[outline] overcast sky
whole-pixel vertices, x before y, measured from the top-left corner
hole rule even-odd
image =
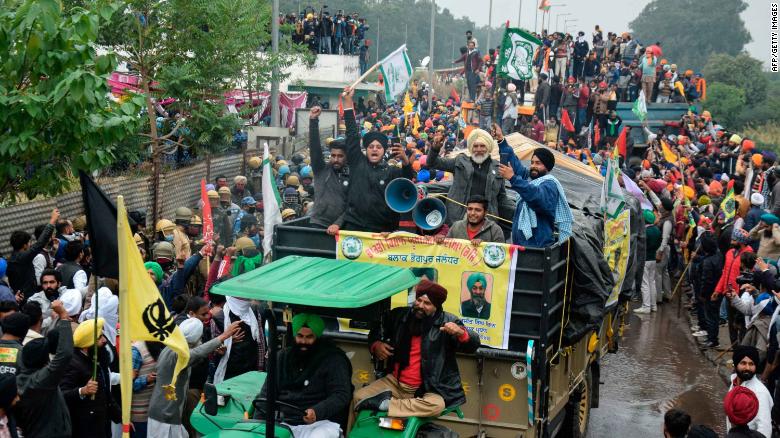
[[[559,30],[563,30],[564,20],[577,18],[578,21],[569,23],[569,30],[584,30],[589,35],[597,23],[605,32],[610,31],[622,32],[628,29],[628,23],[633,20],[650,0],[625,0],[621,1],[609,0],[552,0],[551,25],[547,28],[554,31],[556,26],[556,15],[561,14],[573,14],[568,16],[562,16],[558,19]],[[742,16],[751,34],[753,41],[746,47],[752,56],[767,64],[770,56],[770,0],[747,0],[748,7]],[[533,29],[536,9],[539,0],[493,0],[493,9],[492,24],[495,26],[509,19],[511,25],[515,26],[517,22],[520,2],[522,1],[522,27]],[[479,25],[488,24],[490,0],[437,0],[438,7],[447,8],[456,16],[467,16]]]

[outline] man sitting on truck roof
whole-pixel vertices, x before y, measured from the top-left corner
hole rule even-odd
[[[455,356],[456,352],[474,353],[481,345],[478,335],[465,327],[456,316],[442,310],[442,306],[447,297],[447,290],[437,283],[422,279],[415,290],[416,300],[412,307],[393,308],[383,327],[383,333],[376,327],[369,334],[370,352],[381,361],[387,361],[386,376],[356,391],[354,397],[356,411],[363,410],[386,411],[390,417],[431,417],[440,415],[445,408],[460,405],[466,401]]]
[[[541,248],[565,241],[572,233],[573,217],[563,189],[559,181],[550,174],[555,164],[554,152],[543,146],[534,150],[529,168],[524,167],[499,130],[496,134],[500,152],[509,158],[509,165],[499,165],[499,171],[502,177],[510,182],[511,188],[520,195],[513,220],[512,242],[517,245]],[[555,235],[557,230],[557,240]]]
[[[279,352],[276,377],[277,393],[277,400],[299,407],[306,414],[282,405],[277,406],[283,415],[284,421],[292,430],[294,437],[338,438],[341,432],[340,421],[342,421],[350,400],[351,386],[351,365],[344,352],[327,339],[322,339],[325,323],[318,315],[301,313],[294,316],[292,323],[292,330],[295,336],[293,345]],[[258,409],[255,413],[255,418],[263,418],[265,413],[263,409]],[[265,399],[267,388],[265,383],[258,397]],[[265,404],[260,404],[259,408],[264,408]]]

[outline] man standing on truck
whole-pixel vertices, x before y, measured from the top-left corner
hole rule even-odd
[[[329,162],[325,162],[320,142],[319,117],[322,111],[321,107],[315,106],[310,110],[309,131],[309,146],[312,168],[314,172],[314,185],[315,201],[311,215],[311,224],[319,228],[328,228],[330,233],[336,230],[329,228],[341,220],[347,205],[348,182],[346,164],[345,142],[341,139],[334,140],[328,145],[330,152]]]
[[[339,438],[341,431],[340,422],[346,419],[346,410],[350,402],[351,388],[351,365],[345,353],[329,340],[321,338],[326,324],[318,315],[301,313],[292,318],[292,330],[295,336],[293,345],[279,352],[277,361],[278,365],[276,376],[277,400],[284,403],[299,407],[305,415],[301,415],[301,411],[281,405],[278,406],[284,417],[284,421],[291,429],[295,437]],[[264,403],[255,412],[255,418],[265,418]],[[265,398],[268,385],[264,384],[258,398]]]
[[[442,310],[442,306],[447,297],[447,290],[437,283],[423,279],[416,287],[416,299],[412,308],[404,307],[393,309],[388,316],[381,330],[373,328],[369,334],[370,351],[375,358],[386,363],[387,375],[354,392],[355,411],[364,410],[386,411],[390,417],[430,417],[440,415],[445,408],[464,404],[466,400],[455,356],[456,352],[474,353],[481,345],[477,334],[465,328],[462,322],[454,315]]]
[[[467,137],[467,147],[469,154],[460,154],[453,158],[441,158],[439,154],[446,138],[441,132],[435,135],[427,160],[427,165],[431,168],[453,173],[452,184],[448,193],[447,210],[447,223],[452,224],[463,219],[468,209],[461,206],[468,200],[475,196],[483,197],[487,203],[487,213],[498,215],[502,212],[507,213],[511,208],[511,203],[506,194],[503,180],[498,173],[498,163],[491,158],[491,153],[495,147],[495,141],[492,135],[485,130],[474,128]],[[502,130],[494,122],[493,130]]]
[[[526,168],[522,164],[504,138],[502,132],[497,132],[500,153],[507,156],[510,165],[499,165],[499,171],[502,177],[510,182],[511,188],[520,195],[513,220],[512,244],[540,248],[564,241],[572,234],[573,217],[563,189],[559,181],[549,173],[555,165],[555,158],[553,152],[544,146],[535,149],[531,158],[530,168]]]
[[[398,228],[399,215],[386,206],[384,195],[385,189],[390,182],[397,178],[413,178],[414,174],[408,158],[400,144],[394,144],[390,151],[402,165],[401,169],[389,166],[383,159],[387,150],[389,139],[385,134],[374,131],[366,133],[362,139],[366,154],[362,153],[353,102],[354,89],[346,87],[343,94],[344,117],[346,128],[347,163],[349,167],[351,186],[348,193],[348,205],[342,221],[329,228],[329,233],[336,234],[340,228],[347,230],[377,232],[391,232]]]

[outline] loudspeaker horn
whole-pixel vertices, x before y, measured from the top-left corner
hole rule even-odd
[[[417,186],[411,180],[404,178],[398,178],[391,181],[387,186],[385,192],[385,200],[388,207],[392,210],[398,213],[405,213],[414,209],[420,198],[420,193]]]
[[[445,204],[440,199],[428,197],[419,201],[412,211],[412,218],[414,222],[420,229],[428,231],[437,229],[443,225],[446,217],[447,212]]]

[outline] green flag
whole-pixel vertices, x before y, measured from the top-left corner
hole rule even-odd
[[[532,78],[533,74],[532,64],[535,47],[541,44],[541,41],[525,31],[517,28],[506,28],[502,42],[501,50],[498,62],[497,73],[503,77],[518,80],[526,80]]]
[[[633,105],[632,111],[642,123],[645,121],[647,116],[647,108],[644,91],[642,90]]]

